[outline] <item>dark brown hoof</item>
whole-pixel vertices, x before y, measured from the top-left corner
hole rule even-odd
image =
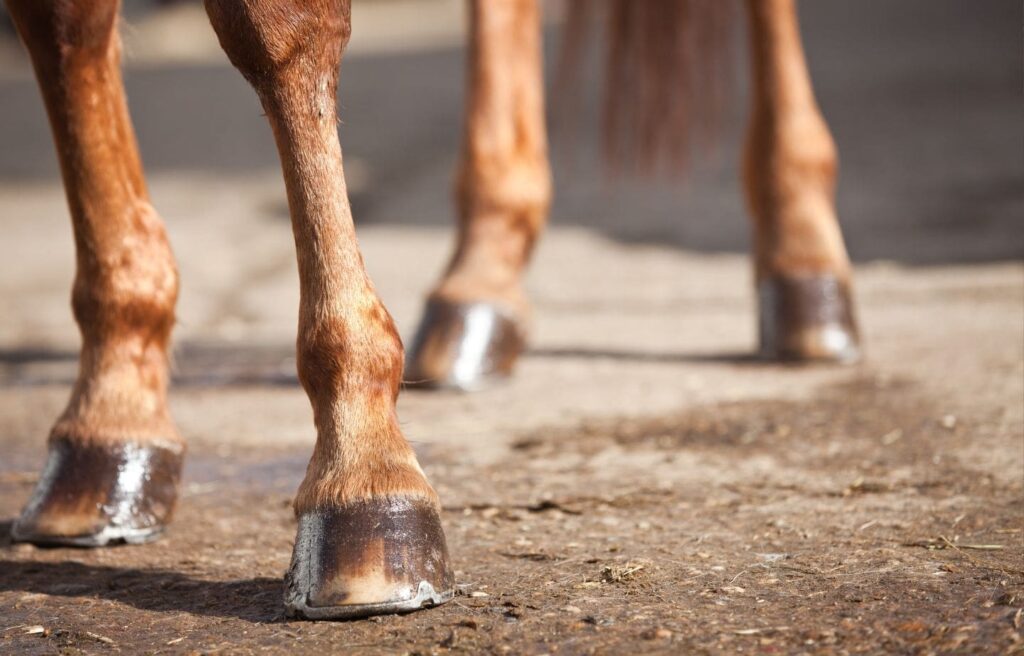
[[[453,388],[467,391],[481,388],[510,376],[517,358],[525,346],[525,334],[518,321],[508,312],[491,303],[482,302],[458,304],[431,298],[428,303],[407,362],[405,379],[410,386],[433,388]]]
[[[288,615],[313,620],[358,618],[381,614],[403,613],[444,603],[454,597],[454,580],[450,569],[446,544],[437,509],[425,500],[388,499],[356,502],[337,509],[311,512],[300,517],[291,565],[285,580],[285,604]]]
[[[80,445],[57,439],[50,444],[47,462],[30,500],[10,531],[13,541],[58,546],[98,547],[119,543],[139,544],[152,540],[161,534],[169,520],[175,504],[185,448],[175,445],[154,446],[133,444],[103,445]]]
[[[834,276],[825,274],[787,277],[778,276],[762,280],[759,285],[760,325],[760,356],[770,359],[796,361],[823,361],[848,363],[860,360],[859,336],[849,284]]]

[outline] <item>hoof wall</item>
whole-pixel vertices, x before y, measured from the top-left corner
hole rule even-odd
[[[454,597],[454,582],[449,564],[446,544],[437,509],[428,501],[407,499],[386,499],[356,502],[337,509],[310,512],[301,516],[291,566],[285,580],[285,605],[288,616],[314,620],[353,619],[381,614],[403,613],[442,604]]]
[[[525,334],[519,323],[510,313],[491,303],[452,303],[432,298],[427,304],[423,319],[415,337],[406,368],[406,378],[410,386],[428,388],[447,388],[468,391],[482,388],[510,377],[519,354],[525,349]]]
[[[768,360],[852,363],[861,358],[858,330],[849,283],[831,275],[779,276],[762,280],[759,285],[759,313],[760,355]]]
[[[154,540],[162,534],[175,505],[183,458],[182,447],[128,444],[108,445],[81,445],[58,440],[51,443],[46,465],[29,502],[11,529],[12,540],[46,546],[102,547],[113,544],[140,544]]]
[[[445,591],[437,591],[427,581],[422,581],[413,597],[409,599],[386,602],[318,607],[298,604],[286,607],[288,617],[313,621],[324,620],[351,620],[364,618],[376,615],[403,614],[440,605],[454,598],[454,589]]]

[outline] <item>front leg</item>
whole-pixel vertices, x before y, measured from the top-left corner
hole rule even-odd
[[[161,534],[174,509],[185,446],[172,421],[167,406],[168,348],[178,290],[178,274],[163,225],[149,201],[121,81],[116,0],[6,0],[10,14],[30,54],[50,120],[74,230],[77,265],[71,303],[82,337],[79,373],[68,406],[50,433],[48,461],[31,499],[11,530],[15,541],[99,547],[113,542],[144,542]]]
[[[760,346],[763,356],[782,359],[851,361],[859,358],[859,340],[852,299],[850,265],[835,210],[834,192],[837,164],[836,148],[815,100],[801,43],[794,0],[748,0],[753,71],[753,103],[745,159],[745,184],[754,221],[755,265],[760,307]]]
[[[379,300],[363,266],[348,201],[337,132],[336,92],[341,54],[350,32],[349,0],[205,0],[210,19],[229,58],[255,88],[271,124],[281,158],[297,251],[301,292],[298,338],[298,375],[312,405],[317,434],[313,455],[294,504],[299,526],[284,596],[288,614],[314,619],[344,618],[412,610],[446,601],[453,596],[453,580],[439,514],[439,504],[398,424],[395,405],[402,375],[403,349],[391,318]]]
[[[547,217],[551,188],[544,119],[541,26],[537,0],[470,0],[470,45],[467,54],[467,95],[462,152],[456,191],[459,220],[456,249],[447,269],[430,296],[410,354],[407,381],[413,384],[471,389],[509,375],[525,343],[529,309],[522,281],[524,270]]]

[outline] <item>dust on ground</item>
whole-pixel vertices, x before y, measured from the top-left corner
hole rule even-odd
[[[412,614],[341,623],[294,622],[282,617],[281,587],[295,529],[290,496],[303,472],[306,448],[196,450],[191,461],[177,519],[164,540],[145,546],[103,550],[45,549],[4,543],[0,548],[0,650],[12,653],[284,653],[344,650],[349,653],[861,653],[1015,652],[1024,648],[1024,558],[1018,449],[1021,426],[1013,414],[991,409],[974,415],[950,415],[915,382],[860,370],[806,400],[724,402],[670,416],[596,421],[522,434],[498,464],[467,464],[457,449],[435,446],[420,454],[445,503],[444,520],[457,573],[459,595],[444,607]],[[31,472],[6,471],[0,481],[0,516],[13,517],[36,477]]]

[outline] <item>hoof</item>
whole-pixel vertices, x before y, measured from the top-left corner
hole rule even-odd
[[[153,540],[163,532],[174,508],[183,459],[184,447],[128,444],[108,445],[81,445],[62,440],[51,441],[47,462],[29,502],[11,529],[12,541],[52,546],[100,547],[120,543],[138,544]]]
[[[759,284],[759,311],[760,355],[767,359],[790,361],[815,361],[849,363],[859,360],[861,355],[858,332],[849,284],[834,276],[825,274],[787,277],[778,276],[762,280]]]
[[[450,569],[446,544],[437,509],[425,500],[387,499],[355,502],[340,508],[306,513],[300,519],[291,565],[285,580],[285,605],[288,616],[313,620],[352,619],[376,615],[408,612],[445,603],[454,596],[454,580]]]
[[[413,343],[406,369],[406,378],[410,386],[432,388],[452,388],[466,391],[479,389],[510,376],[517,358],[525,346],[525,335],[517,320],[508,312],[491,303],[482,302],[457,304],[431,298],[427,304],[423,319]]]

